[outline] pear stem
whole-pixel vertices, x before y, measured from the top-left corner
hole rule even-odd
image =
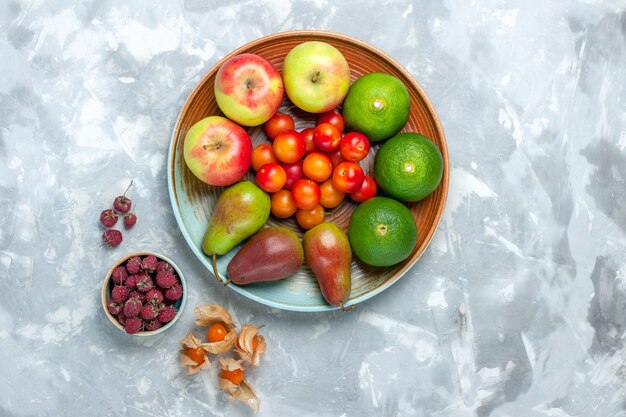
[[[219,274],[216,261],[216,254],[213,254],[212,257],[212,263],[214,274],[219,283],[222,283],[222,279],[220,275]]]
[[[223,284],[224,286],[228,286],[232,281],[231,279],[227,279]]]
[[[345,307],[343,302],[342,300],[339,304],[340,309],[344,312],[348,312],[352,310],[354,307],[354,305],[348,306],[350,307]]]

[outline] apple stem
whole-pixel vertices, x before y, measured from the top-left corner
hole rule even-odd
[[[207,144],[203,145],[203,149],[206,150],[219,150],[222,148],[222,144],[220,143],[216,143],[214,144]]]
[[[213,254],[212,259],[212,263],[214,274],[219,283],[222,283],[222,279],[220,275],[219,274],[216,261],[216,254]]]
[[[321,75],[319,71],[318,70],[315,74],[314,72],[312,79],[311,77],[311,81],[315,83],[319,79],[320,75]]]
[[[232,281],[231,279],[227,279],[223,284],[224,286],[228,286]]]

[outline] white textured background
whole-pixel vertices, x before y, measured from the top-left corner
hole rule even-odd
[[[215,369],[200,377],[185,377],[178,365],[178,341],[193,325],[193,306],[217,301],[230,309],[238,322],[264,323],[268,349],[263,366],[248,377],[263,400],[259,416],[342,417],[387,416],[626,416],[624,333],[626,326],[626,4],[622,1],[387,1],[261,0],[244,2],[199,0],[168,2],[0,0],[0,416],[227,416],[251,414],[242,404],[229,402],[215,389]],[[226,53],[261,36],[291,29],[323,29],[351,35],[382,49],[408,69],[434,102],[446,132],[452,165],[449,200],[440,228],[426,254],[400,283],[348,313],[301,314],[272,310],[218,287],[195,259],[178,230],[168,198],[165,162],[170,136],[181,105],[197,81]],[[181,321],[164,335],[148,340],[133,340],[114,330],[100,309],[99,292],[102,278],[113,261],[128,252],[147,248],[167,254],[184,269],[191,292]],[[118,250],[101,248],[98,214],[132,180],[139,222]]]

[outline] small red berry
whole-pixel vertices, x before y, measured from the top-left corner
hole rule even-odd
[[[171,306],[167,306],[160,311],[158,315],[158,320],[164,323],[171,322],[169,321],[173,320],[176,315],[176,310]]]
[[[149,331],[153,331],[158,329],[162,327],[163,323],[158,320],[159,319],[153,319],[155,320],[151,320],[147,321],[144,327],[145,330]]]
[[[144,257],[141,265],[143,269],[148,271],[150,272],[154,272],[158,264],[158,259],[153,255],[149,255],[145,257]]]
[[[107,246],[111,247],[115,247],[119,245],[122,241],[123,239],[122,234],[119,230],[113,229],[107,229],[109,230],[105,230],[102,236],[104,242]]]
[[[140,317],[143,319],[147,320],[151,320],[156,318],[158,314],[158,312],[154,305],[148,304],[144,305],[140,313]]]
[[[136,224],[137,220],[137,218],[135,214],[133,213],[128,213],[124,215],[124,224],[126,229],[130,229]]]
[[[156,282],[159,287],[164,288],[169,288],[173,286],[177,281],[176,277],[170,272],[164,271],[159,271],[156,276]]]
[[[126,317],[136,317],[140,312],[142,308],[142,303],[138,298],[132,297],[131,296],[124,304],[123,312]]]
[[[117,314],[117,318],[120,324],[125,325],[127,318],[123,311],[121,311]],[[122,308],[123,310],[123,305]]]
[[[155,286],[151,277],[148,273],[142,273],[138,275],[139,278],[136,285],[136,289],[140,292],[145,293],[152,289]]]
[[[172,286],[172,287],[167,289],[164,294],[166,299],[171,301],[175,301],[181,298],[183,294],[183,290],[181,285],[177,283]]]
[[[118,219],[118,215],[114,210],[110,209],[106,209],[101,212],[100,219],[101,224],[106,227],[111,227],[115,225],[117,223]]]
[[[108,310],[111,314],[115,316],[119,315],[123,308],[123,304],[117,303],[111,299],[107,305]]]
[[[129,291],[127,287],[119,285],[116,285],[111,292],[111,299],[116,302],[120,304],[124,303],[128,298],[129,294]]]
[[[159,290],[155,288],[151,288],[146,294],[146,302],[154,305],[157,306],[163,302],[163,293]]]
[[[131,290],[136,288],[137,283],[139,279],[139,276],[137,275],[131,275],[125,280],[124,284],[127,288],[131,289]]]
[[[166,261],[159,261],[157,265],[156,271],[158,272],[160,271],[164,271],[172,273],[172,274],[175,273],[173,266]]]
[[[112,274],[112,278],[115,284],[119,285],[124,284],[124,283],[128,276],[128,272],[124,266],[118,266],[113,270]]]
[[[134,334],[140,332],[142,327],[143,327],[143,321],[140,319],[136,317],[128,317],[126,320],[124,327],[125,331],[129,334]]]
[[[127,196],[126,198],[126,193],[133,183],[132,179],[131,182],[126,190],[123,195],[116,197],[114,201],[113,206],[115,210],[121,213],[126,213],[130,210],[132,203],[131,198],[130,200]]]
[[[126,264],[126,268],[130,275],[131,274],[137,274],[141,269],[141,265],[142,261],[140,257],[136,256],[129,259]]]
[[[145,293],[141,293],[136,290],[129,292],[129,298],[136,298],[140,301],[142,305],[146,302],[146,295]]]

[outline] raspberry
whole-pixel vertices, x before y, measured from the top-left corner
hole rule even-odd
[[[129,259],[126,264],[126,268],[129,274],[137,274],[141,269],[141,265],[142,261],[140,257],[136,256]]]
[[[122,241],[123,239],[122,234],[119,230],[113,229],[107,229],[109,230],[105,230],[102,236],[104,243],[110,247],[115,247],[119,245]]]
[[[127,288],[131,289],[131,290],[136,288],[137,283],[139,279],[139,275],[130,275],[125,281],[124,283]]]
[[[153,331],[158,329],[162,327],[162,322],[157,319],[152,320],[148,321],[147,321],[144,327],[145,330],[149,331]]]
[[[156,268],[156,272],[165,271],[165,272],[169,272],[173,274],[175,273],[175,270],[171,264],[170,264],[166,261],[159,261]]]
[[[163,293],[159,290],[155,288],[150,289],[146,294],[146,303],[149,303],[153,305],[157,306],[163,302]]]
[[[115,225],[117,223],[118,219],[118,215],[114,210],[110,209],[106,209],[101,212],[100,219],[101,224],[106,227],[111,227]]]
[[[111,299],[117,303],[123,304],[128,298],[129,294],[129,292],[128,288],[124,286],[118,285],[119,286],[115,286],[111,292]]]
[[[107,305],[107,308],[110,313],[111,314],[115,316],[119,315],[123,308],[123,304],[122,303],[118,303],[112,300],[110,300]]]
[[[118,266],[113,270],[112,275],[113,281],[114,283],[119,285],[124,284],[124,283],[128,276],[128,272],[124,266]]]
[[[137,333],[142,330],[141,329],[143,325],[143,323],[141,319],[134,317],[129,317],[126,321],[124,328],[127,333],[129,334],[133,334]]]
[[[150,272],[154,272],[156,268],[158,263],[158,259],[153,255],[147,255],[149,256],[144,257],[141,265],[144,270],[146,270]]]
[[[176,277],[170,272],[164,271],[159,271],[156,276],[156,282],[159,287],[164,288],[166,289],[171,287],[175,284],[177,283]]]
[[[164,295],[166,299],[171,301],[175,301],[181,298],[183,293],[183,290],[181,285],[177,283],[170,288],[166,290]]]
[[[134,297],[130,297],[124,304],[123,312],[126,317],[130,318],[135,317],[140,313],[142,306],[142,302],[138,298]]]
[[[150,304],[147,304],[142,307],[141,313],[140,311],[140,316],[142,319],[151,320],[156,318],[158,314],[157,310],[155,306]]]
[[[176,310],[171,306],[167,306],[160,311],[157,317],[159,321],[163,323],[167,323],[174,319],[176,315]]]
[[[115,210],[121,213],[126,213],[130,210],[132,203],[131,199],[127,198],[126,194],[134,182],[131,179],[131,182],[126,190],[123,195],[116,197],[114,201],[113,206]]]
[[[120,312],[117,316],[117,318],[120,324],[124,325],[127,319],[126,315],[122,312],[124,311],[120,311]]]
[[[129,298],[134,298],[138,299],[143,305],[146,301],[146,295],[135,290],[129,293]]]
[[[138,275],[138,280],[136,285],[136,289],[140,292],[145,293],[154,287],[153,281],[150,275],[146,273],[143,273]]]
[[[126,229],[130,229],[136,224],[137,220],[137,216],[133,213],[128,213],[124,215],[124,224]]]

